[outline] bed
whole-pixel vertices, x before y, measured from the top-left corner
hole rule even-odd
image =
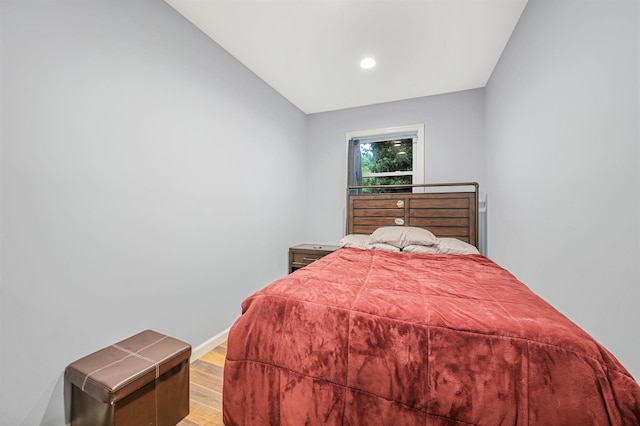
[[[242,303],[242,314],[229,331],[223,386],[223,413],[225,425],[604,425],[640,425],[640,386],[610,352],[504,269],[476,251],[478,240],[478,186],[472,183],[473,191],[449,190],[438,185],[439,192],[414,192],[399,194],[349,194],[345,246],[255,293]]]

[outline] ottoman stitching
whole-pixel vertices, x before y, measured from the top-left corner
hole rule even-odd
[[[81,390],[82,389],[84,392],[86,383],[89,377],[125,359],[137,354],[137,353],[150,347],[154,345],[167,338],[169,336],[165,335],[163,337],[152,343],[140,349],[135,353],[131,351],[128,351],[116,345],[110,345],[113,347],[121,351],[124,351],[127,355],[113,362],[95,370],[87,374],[84,379]],[[114,386],[114,389],[121,384],[129,380],[131,378],[128,378]],[[156,364],[156,379],[158,372],[158,367]],[[144,357],[140,356],[139,357],[144,359]],[[148,359],[145,360],[149,361]]]

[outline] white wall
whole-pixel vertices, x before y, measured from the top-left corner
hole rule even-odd
[[[3,210],[2,205],[3,201],[2,192],[3,183],[2,158],[2,140],[4,132],[3,129],[3,103],[1,100],[4,99],[3,90],[3,58],[4,46],[2,29],[3,17],[3,8],[0,7],[0,379],[2,378],[4,362],[3,358],[4,350],[4,344],[3,333],[2,335],[4,317],[2,314],[2,301],[5,300],[2,269],[2,249],[3,244],[1,243],[4,239],[3,224]]]
[[[229,326],[240,314],[240,302],[251,293],[287,272],[287,248],[300,240],[304,214],[306,120],[304,115],[162,1],[3,0],[0,4],[2,48],[2,262],[0,316],[1,366],[0,425],[63,425],[62,374],[66,365],[78,358],[148,327],[198,345]]]
[[[358,131],[417,124],[425,124],[425,183],[478,181],[483,192],[485,171],[484,160],[484,88],[453,93],[308,115],[307,181],[309,194],[307,222],[312,225],[305,229],[306,241],[336,245],[345,232],[346,176],[346,132]]]
[[[640,274],[640,233],[638,219],[640,215],[638,72],[638,0],[530,0],[486,88],[486,155],[489,201],[489,255],[591,334],[617,356],[636,378],[640,378]]]

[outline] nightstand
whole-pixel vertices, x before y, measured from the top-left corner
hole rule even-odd
[[[289,249],[289,273],[306,266],[319,259],[337,250],[341,246],[330,245],[308,244],[301,244],[290,248]]]

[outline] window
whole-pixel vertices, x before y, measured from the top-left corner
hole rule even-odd
[[[348,186],[394,185],[419,184],[424,183],[424,127],[419,125],[358,132],[351,132],[347,134]],[[406,192],[408,188],[380,188],[376,189],[366,188],[357,192]]]

